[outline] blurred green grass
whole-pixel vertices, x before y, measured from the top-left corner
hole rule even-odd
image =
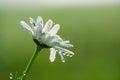
[[[69,40],[74,44],[74,48],[70,48],[75,54],[72,58],[66,57],[65,56],[66,61],[67,62],[63,64],[60,60],[60,58],[58,54],[57,57],[54,63],[49,62],[49,50],[47,49],[42,50],[36,59],[28,75],[26,80],[67,80],[65,79],[74,80],[119,80],[120,78],[120,24],[120,7],[111,7],[109,8],[94,8],[62,9],[36,9],[26,10],[28,9],[20,10],[1,10],[0,13],[0,46],[0,80],[9,80],[9,73],[12,72],[13,74],[17,71],[18,71],[20,75],[26,66],[27,63],[35,49],[35,45],[32,40],[32,37],[25,31],[23,31],[19,23],[22,20],[27,21],[25,22],[29,23],[29,17],[33,17],[35,20],[38,15],[39,15],[43,17],[45,23],[48,19],[52,19],[55,23],[59,23],[61,26],[61,28],[58,34],[60,34],[65,40]]]

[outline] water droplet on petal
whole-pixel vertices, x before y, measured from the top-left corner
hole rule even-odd
[[[62,62],[65,63],[64,59]]]
[[[60,54],[61,54],[61,51],[57,52]]]
[[[66,55],[66,53],[63,53],[63,55]]]
[[[8,77],[11,79],[13,79],[13,77]]]
[[[8,77],[12,80],[13,79],[13,75],[14,74],[10,73],[10,77]]]
[[[70,56],[68,53],[66,56]]]
[[[12,74],[13,73],[10,73],[10,77]]]
[[[72,57],[72,55],[69,56]]]

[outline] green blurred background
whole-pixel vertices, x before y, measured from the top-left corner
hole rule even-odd
[[[68,48],[76,54],[71,58],[65,56],[66,62],[67,63],[62,63],[58,54],[57,55],[55,62],[51,63],[49,60],[49,49],[44,49],[40,52],[32,66],[30,71],[29,72],[27,77],[26,80],[120,80],[120,6],[111,6],[109,7],[100,7],[82,8],[79,7],[75,8],[32,8],[17,9],[1,8],[0,11],[0,80],[9,80],[9,74],[13,72],[14,76],[17,71],[19,76],[20,76],[22,72],[25,68],[30,58],[36,47],[33,41],[32,42],[32,38],[26,31],[22,30],[21,25],[18,23],[22,20],[23,20],[29,24],[29,17],[33,17],[35,20],[39,15],[40,17],[41,15],[44,20],[44,24],[48,19],[53,19],[54,23],[58,23],[62,26],[58,34],[63,38],[66,40],[70,40],[73,45],[74,43],[74,48]]]

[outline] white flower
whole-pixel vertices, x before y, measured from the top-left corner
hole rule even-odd
[[[60,25],[59,24],[55,24],[53,27],[53,23],[52,20],[49,19],[44,26],[43,21],[43,20],[41,16],[38,16],[37,20],[36,21],[31,18],[30,17],[30,22],[32,26],[33,27],[31,27],[23,21],[20,22],[23,28],[24,29],[28,31],[32,36],[34,40],[38,42],[40,45],[44,45],[50,48],[50,56],[49,58],[52,63],[54,61],[56,57],[56,53],[58,52],[61,58],[62,62],[65,62],[65,60],[63,56],[64,55],[72,57],[73,54],[74,56],[74,53],[73,52],[63,48],[61,47],[73,47],[73,45],[68,43],[70,43],[70,41],[65,41],[58,35],[57,34],[58,30],[60,29]]]

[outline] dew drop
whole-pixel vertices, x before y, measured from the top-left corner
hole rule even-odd
[[[61,54],[60,50],[58,53]]]
[[[72,57],[72,55],[69,56]]]
[[[66,53],[63,53],[63,55],[66,55]]]
[[[12,76],[8,77],[12,80],[14,78]]]
[[[14,74],[10,73],[10,77],[8,77],[12,80],[13,79],[13,75]]]
[[[66,56],[70,56],[68,53]]]
[[[62,62],[65,63],[64,59]]]
[[[10,76],[12,76],[12,73],[10,73]]]

